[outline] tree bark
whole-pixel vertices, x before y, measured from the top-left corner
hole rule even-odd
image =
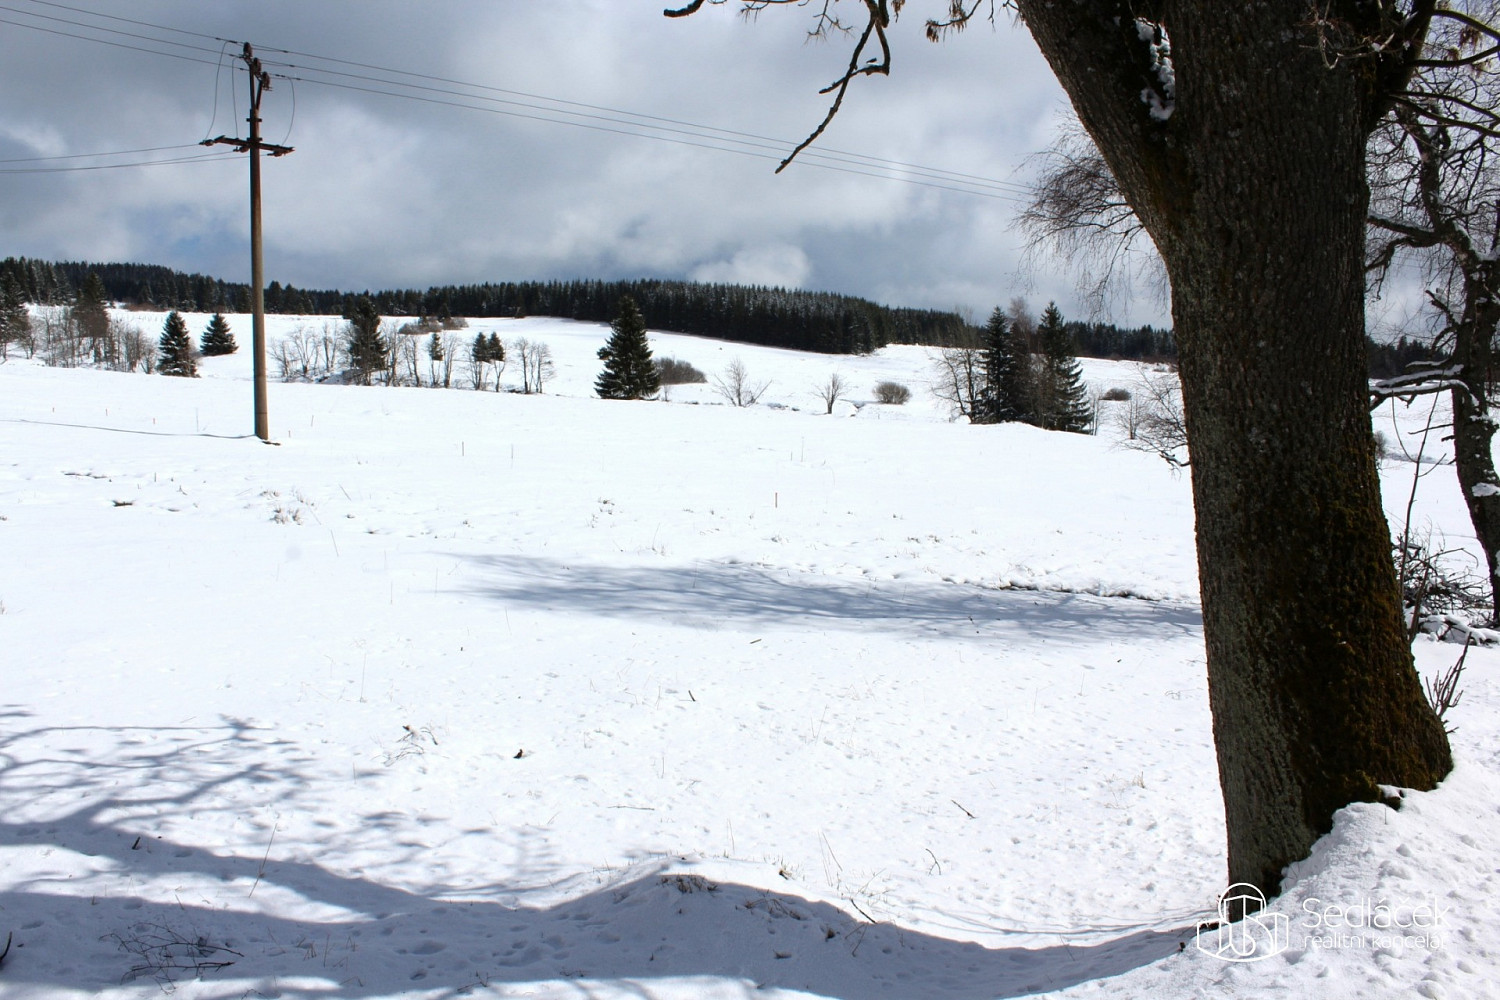
[[[1285,866],[1303,857],[1345,803],[1383,799],[1382,785],[1430,789],[1451,769],[1447,736],[1423,695],[1407,643],[1376,472],[1364,368],[1363,244],[1366,206],[1364,144],[1380,108],[1383,67],[1355,58],[1325,58],[1312,4],[1277,0],[1122,2],[1111,0],[1017,0],[1021,14],[1165,261],[1170,278],[1190,450],[1211,706],[1228,830],[1229,882],[1248,882],[1274,895]],[[1157,24],[1171,34],[1170,74],[1163,71]],[[1374,5],[1347,4],[1348,27]]]
[[[1496,428],[1488,403],[1494,337],[1500,325],[1500,304],[1495,297],[1500,290],[1500,262],[1465,252],[1458,257],[1464,272],[1465,306],[1460,328],[1456,331],[1454,360],[1460,367],[1460,379],[1465,388],[1450,391],[1453,411],[1455,470],[1476,536],[1485,556],[1492,607],[1492,624],[1500,621],[1500,528],[1500,480],[1493,461],[1492,442]]]

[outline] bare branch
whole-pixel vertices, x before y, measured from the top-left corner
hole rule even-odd
[[[889,23],[884,0],[865,0],[869,13],[869,19],[851,56],[849,67],[843,76],[818,92],[825,94],[836,90],[836,95],[824,118],[808,137],[798,144],[776,169],[779,174],[804,150],[821,136],[838,112],[851,81],[860,75],[888,75],[890,67],[890,50],[885,30]],[[883,55],[878,61],[873,59],[861,67],[860,60],[873,33],[878,40]]]

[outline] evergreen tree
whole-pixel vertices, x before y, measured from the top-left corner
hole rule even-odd
[[[86,341],[96,363],[112,360],[107,356],[112,353],[113,339],[110,335],[110,321],[107,311],[108,296],[101,280],[96,272],[90,270],[70,312],[79,339]]]
[[[1046,429],[1086,433],[1092,425],[1092,414],[1078,361],[1073,354],[1070,337],[1055,303],[1049,303],[1037,328],[1042,354],[1039,382],[1038,424]]]
[[[495,380],[495,391],[500,393],[501,387],[500,377],[506,358],[505,348],[497,333],[491,332],[485,340],[485,359],[487,363],[494,365],[496,369]]]
[[[0,281],[0,358],[12,343],[23,343],[30,351],[31,333],[30,318],[22,285],[12,272],[7,271]]]
[[[361,296],[351,304],[344,317],[350,324],[348,344],[346,348],[350,366],[355,372],[360,384],[369,385],[374,374],[385,369],[388,363],[388,347],[380,333],[381,318],[374,304],[368,296]]]
[[[610,339],[598,352],[598,357],[605,362],[605,368],[596,381],[596,391],[600,397],[608,399],[641,399],[653,396],[660,391],[660,379],[647,338],[646,324],[633,298],[627,295],[620,299]]]
[[[164,375],[184,377],[197,377],[197,371],[192,342],[185,323],[180,313],[173,311],[167,316],[159,343],[158,370]]]
[[[215,312],[201,338],[201,353],[206,356],[228,355],[236,352],[238,348],[227,322],[222,314]]]
[[[1013,335],[1004,310],[997,305],[986,326],[984,353],[985,383],[978,422],[987,423],[1029,420],[1032,410],[1032,392],[1029,357]]]

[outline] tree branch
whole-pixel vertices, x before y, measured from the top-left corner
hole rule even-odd
[[[852,53],[848,69],[838,80],[818,92],[825,94],[836,90],[836,95],[825,116],[818,126],[781,161],[775,172],[780,173],[805,149],[818,139],[838,113],[850,82],[858,76],[875,74],[888,75],[890,67],[890,50],[885,30],[889,23],[884,0],[864,0],[869,13],[869,19]],[[859,61],[872,35],[878,39],[882,54],[880,60],[872,60],[862,67]]]

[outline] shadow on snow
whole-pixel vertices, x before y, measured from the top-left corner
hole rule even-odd
[[[1092,642],[1114,636],[1136,638],[1145,630],[1194,637],[1202,632],[1199,609],[1179,604],[1045,590],[991,589],[965,584],[896,580],[860,583],[750,564],[716,562],[674,567],[614,566],[519,556],[475,556],[464,552],[450,554],[479,568],[486,579],[469,591],[510,606],[529,606],[621,618],[650,617],[678,625],[716,629],[728,624],[822,629],[835,627],[972,636],[976,630],[1016,630],[1053,640],[1075,638]]]
[[[538,857],[513,885],[434,886],[417,892],[281,851],[215,851],[158,836],[164,819],[178,829],[215,810],[249,818],[257,801],[294,813],[318,763],[291,742],[235,719],[213,727],[28,727],[27,712],[15,706],[0,712],[0,840],[12,855],[11,888],[0,894],[0,932],[14,932],[16,945],[0,971],[0,984],[17,988],[101,990],[130,979],[150,989],[202,975],[195,995],[360,998],[417,989],[425,996],[454,996],[509,984],[555,982],[556,995],[632,995],[787,988],[854,1000],[906,997],[992,998],[1018,996],[1116,975],[1174,954],[1193,925],[1082,928],[1049,947],[984,947],[863,919],[832,905],[746,885],[708,882],[683,859],[643,858],[622,872],[565,873]],[[382,852],[419,871],[426,845],[398,836],[400,814],[376,811],[356,819],[359,829],[388,836]],[[526,829],[469,831],[495,840],[495,851],[525,850]]]

